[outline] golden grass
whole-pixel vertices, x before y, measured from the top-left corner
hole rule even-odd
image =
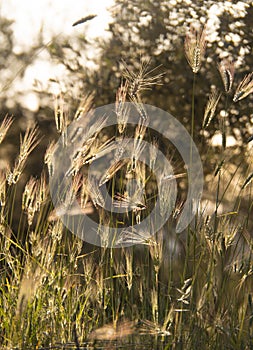
[[[73,342],[77,348],[84,344],[109,341],[109,346],[113,346],[115,341],[130,345],[134,343],[157,348],[209,349],[238,348],[250,349],[252,339],[253,309],[252,299],[253,281],[251,218],[252,206],[250,168],[236,184],[240,189],[234,203],[236,211],[219,214],[218,207],[222,205],[228,191],[234,183],[232,178],[222,186],[227,174],[224,162],[220,162],[217,172],[211,176],[217,187],[216,202],[212,214],[202,213],[200,208],[193,224],[181,234],[176,234],[174,228],[183,203],[178,203],[171,218],[155,236],[151,236],[149,230],[137,234],[130,225],[140,222],[153,207],[149,204],[157,197],[157,188],[148,169],[139,162],[141,147],[139,141],[144,139],[149,131],[142,117],[136,128],[130,128],[127,123],[127,113],[122,104],[128,96],[132,99],[135,94],[141,102],[141,92],[159,81],[160,75],[154,76],[154,70],[148,70],[147,65],[141,65],[140,72],[134,73],[125,67],[126,82],[122,83],[116,95],[118,124],[118,131],[122,140],[131,132],[135,143],[133,157],[125,161],[119,160],[125,149],[119,149],[117,162],[103,175],[99,184],[94,182],[87,186],[85,168],[111,148],[112,135],[103,133],[104,117],[87,134],[87,142],[72,155],[72,163],[68,173],[72,178],[72,186],[66,194],[67,206],[53,208],[50,200],[47,171],[50,176],[54,171],[53,155],[56,143],[50,143],[45,155],[45,168],[39,179],[31,177],[23,188],[22,203],[16,203],[15,190],[25,169],[27,158],[39,143],[38,128],[28,129],[20,142],[20,152],[9,174],[0,173],[0,260],[1,267],[0,306],[0,342],[7,348],[40,348]],[[118,228],[125,222],[131,223],[120,238],[123,242],[134,241],[137,245],[133,247],[114,249],[106,248],[107,231],[101,226],[101,235],[104,240],[104,248],[92,247],[66,230],[60,220],[76,198],[80,206],[79,211],[72,207],[69,217],[82,211],[96,216],[101,224]],[[199,70],[205,47],[205,32],[191,29],[185,44],[187,58],[195,74]],[[132,210],[115,217],[111,216],[103,209],[104,199],[99,189],[100,184],[110,184],[111,197],[119,207]],[[55,117],[58,132],[64,133],[69,122],[64,110],[64,101],[56,100]],[[220,101],[220,95],[216,90],[210,97],[204,115],[203,127],[207,128]],[[150,194],[136,193],[136,197],[130,198],[130,189],[128,185],[131,174],[135,174],[136,182],[149,188]],[[236,91],[237,101],[251,92],[251,74],[243,80]],[[78,119],[92,108],[91,95],[87,95],[82,102],[73,119]],[[247,217],[240,216],[240,200],[245,197],[247,191],[249,205]],[[219,68],[224,79],[233,73],[231,64],[222,63]],[[5,136],[13,120],[5,117],[0,127],[1,137]],[[19,207],[21,211],[18,229],[12,225],[13,212]],[[231,77],[224,82],[226,92],[231,91]],[[150,132],[147,140],[158,147],[157,141]],[[165,182],[164,191],[169,191],[169,177]],[[150,162],[156,163],[155,150]],[[181,178],[185,174],[180,174],[174,179]],[[166,210],[165,202],[162,209]]]

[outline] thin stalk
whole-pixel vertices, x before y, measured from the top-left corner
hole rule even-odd
[[[192,159],[193,147],[194,137],[195,117],[195,94],[196,78],[196,74],[194,74],[193,79],[192,91],[191,112],[191,134],[190,155],[190,169],[191,171],[192,167]],[[189,259],[190,247],[191,233],[191,229],[189,225],[188,227],[186,249],[186,253],[183,271],[182,280],[183,282],[186,278],[186,276]],[[180,313],[179,320],[179,331],[180,337],[182,334],[182,329],[183,313]],[[192,175],[190,171],[189,175],[189,184],[191,181]],[[183,304],[181,301],[181,308],[183,308]]]
[[[192,156],[194,137],[195,117],[195,93],[196,79],[196,75],[195,73],[193,77],[192,94],[191,113],[191,135],[190,154],[190,169],[192,169]],[[186,272],[189,255],[190,243],[190,227],[188,227],[187,242],[187,247],[186,256],[183,273],[183,281],[185,278]],[[189,184],[191,181],[191,177],[192,175],[190,171],[189,176]]]
[[[216,233],[217,229],[217,225],[218,209],[220,203],[219,200],[220,185],[221,179],[221,171],[220,169],[218,176],[218,181],[216,195],[215,211],[214,214],[214,234]]]
[[[225,115],[226,116],[222,117],[221,122],[222,140],[222,145],[224,151],[226,148],[226,123],[227,117],[228,111],[227,113],[228,103],[228,95],[226,95],[225,106]]]
[[[192,93],[191,110],[191,136],[193,142],[194,136],[195,119],[195,94],[196,78],[196,74],[194,74],[193,78]],[[191,152],[192,150],[192,144],[191,146]]]

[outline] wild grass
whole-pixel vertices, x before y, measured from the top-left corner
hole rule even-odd
[[[54,347],[79,349],[83,346],[97,348],[120,347],[145,349],[251,349],[253,338],[253,319],[252,208],[252,165],[233,168],[227,148],[218,150],[216,172],[207,175],[213,186],[214,199],[213,208],[208,209],[202,201],[194,222],[181,234],[175,233],[175,226],[184,204],[179,200],[170,219],[154,237],[147,231],[140,234],[129,228],[121,242],[135,241],[137,246],[121,248],[106,248],[106,230],[101,230],[104,247],[91,246],[67,230],[62,223],[61,216],[68,212],[70,217],[82,212],[93,216],[94,220],[108,227],[122,227],[123,223],[130,226],[139,222],[148,215],[158,195],[155,178],[149,169],[140,162],[141,145],[139,141],[145,139],[159,147],[164,141],[151,133],[146,122],[149,117],[144,115],[136,127],[128,125],[128,111],[123,103],[129,99],[137,104],[142,116],[142,91],[148,89],[158,82],[162,74],[149,69],[145,61],[138,72],[133,72],[124,64],[123,80],[116,94],[116,111],[118,124],[116,129],[103,130],[103,120],[87,131],[87,142],[74,152],[71,165],[67,175],[72,177],[72,188],[66,195],[65,206],[53,208],[49,193],[48,176],[55,172],[53,157],[55,143],[50,144],[45,155],[45,164],[41,177],[28,179],[23,187],[19,183],[24,172],[27,160],[40,141],[39,131],[36,126],[27,130],[20,140],[20,151],[16,160],[10,162],[6,171],[0,170],[0,277],[0,341],[3,348],[45,348]],[[87,166],[114,149],[115,134],[123,139],[131,135],[134,141],[133,157],[123,162],[119,157],[125,149],[118,149],[118,162],[104,174],[100,174],[100,183],[87,184]],[[192,28],[186,40],[186,56],[195,76],[199,72],[205,46],[204,30],[197,32]],[[58,96],[55,101],[55,119],[58,132],[63,136],[71,121],[65,112],[63,96]],[[220,103],[221,93],[214,89],[210,96],[203,114],[203,129],[208,128]],[[104,199],[99,189],[101,184],[106,184],[116,206],[131,211],[112,215],[103,210]],[[232,63],[223,63],[219,67],[226,94],[231,90],[234,73]],[[234,95],[234,102],[245,97],[253,90],[250,73],[240,83]],[[92,95],[87,95],[74,115],[74,121],[92,110]],[[13,118],[5,117],[0,127],[0,137],[1,143],[13,122]],[[182,172],[174,176],[187,186]],[[18,186],[22,187],[22,199],[18,202]],[[18,210],[18,220],[15,226],[14,215]],[[156,153],[150,156],[152,162],[156,161]],[[137,187],[132,187],[132,179],[136,179]],[[78,202],[78,208],[72,205],[76,198]],[[139,190],[145,186],[146,194]],[[169,191],[168,185],[163,191]]]

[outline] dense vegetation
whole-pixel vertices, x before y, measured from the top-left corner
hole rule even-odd
[[[67,73],[63,82],[48,82],[64,86],[64,90],[54,97],[54,110],[49,108],[51,96],[42,88],[39,92],[41,105],[34,115],[22,107],[22,98],[9,105],[13,85],[18,76],[14,75],[2,82],[0,140],[1,146],[0,183],[0,342],[4,348],[43,348],[53,346],[79,349],[83,346],[163,349],[251,349],[253,345],[252,212],[252,94],[253,89],[252,32],[249,28],[253,9],[247,2],[225,2],[220,4],[219,22],[208,28],[204,24],[216,2],[206,1],[204,7],[197,2],[165,1],[117,0],[114,9],[114,22],[110,24],[111,38],[107,41],[97,40],[101,51],[96,70],[85,69],[85,53],[79,53],[88,50],[90,43],[82,38],[55,38],[45,48],[53,59],[65,65]],[[202,160],[204,175],[204,194],[193,221],[180,235],[175,229],[185,202],[188,188],[187,171],[178,152],[169,141],[149,128],[148,122],[141,116],[138,125],[127,124],[127,111],[123,104],[128,101],[132,102],[141,115],[145,114],[145,103],[159,107],[171,113],[187,128],[198,148]],[[137,143],[142,139],[160,149],[171,162],[179,190],[171,216],[164,226],[154,235],[150,235],[151,228],[139,236],[130,228],[149,215],[159,195],[166,198],[162,210],[169,210],[170,185],[163,186],[164,193],[159,192],[156,175],[140,161],[141,148],[135,149],[132,157],[103,173],[90,185],[87,181],[87,171],[97,160],[112,152],[116,137],[123,140],[130,137]],[[67,127],[96,107],[116,101],[118,119],[115,127],[103,128],[106,114],[93,129],[89,123],[83,126],[87,136],[81,150],[70,156],[69,174],[73,183],[66,193],[67,206],[54,208],[49,191],[49,179],[57,162],[53,156],[58,135],[67,138]],[[67,230],[61,221],[65,213],[70,220],[81,212],[91,216],[102,227],[98,233],[103,243],[101,247],[89,244]],[[22,55],[15,55],[12,51],[11,21],[1,19],[5,44],[1,49],[1,72],[8,71],[8,60],[24,62],[18,71],[21,75],[36,56],[41,45]],[[108,247],[105,227],[119,228],[125,225],[129,227],[120,243],[137,242],[136,246],[117,248]],[[115,204],[132,211],[113,216],[105,210],[99,184],[105,184]],[[134,186],[130,197],[132,179],[145,187],[145,193]],[[165,167],[163,176],[172,176]],[[79,204],[78,209],[73,205],[75,198]],[[21,137],[17,136],[21,128]]]

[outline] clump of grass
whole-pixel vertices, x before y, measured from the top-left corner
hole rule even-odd
[[[71,187],[64,191],[65,201],[61,206],[53,208],[49,194],[48,176],[55,173],[54,152],[57,148],[54,142],[50,144],[45,154],[45,166],[40,178],[31,177],[22,188],[23,195],[20,203],[16,202],[16,191],[25,168],[27,159],[39,143],[38,128],[27,129],[20,142],[20,153],[7,174],[0,172],[0,250],[1,254],[0,317],[0,341],[6,348],[37,348],[72,345],[77,348],[90,344],[95,347],[97,343],[112,347],[120,344],[145,348],[177,348],[192,349],[198,347],[215,349],[224,348],[250,348],[253,334],[252,329],[253,316],[252,293],[253,288],[252,243],[250,214],[252,206],[251,187],[252,171],[249,167],[243,177],[236,177],[237,168],[231,177],[225,152],[211,180],[216,183],[216,201],[213,212],[207,213],[200,207],[194,223],[179,236],[173,228],[184,204],[179,200],[171,218],[155,236],[150,235],[151,228],[138,232],[132,228],[133,224],[140,223],[150,212],[158,195],[161,195],[161,211],[171,210],[170,205],[162,198],[165,192],[170,193],[170,176],[164,167],[162,193],[158,193],[153,173],[139,160],[142,149],[141,140],[147,140],[158,148],[159,144],[157,138],[148,127],[148,117],[142,104],[142,92],[159,82],[160,76],[145,63],[141,63],[139,71],[135,72],[124,64],[123,80],[116,94],[116,111],[118,123],[116,130],[103,130],[107,116],[103,116],[93,126],[75,130],[70,136],[66,134],[67,127],[71,121],[65,110],[63,95],[56,99],[55,118],[57,129],[65,142],[68,136],[76,143],[81,132],[86,141],[73,150],[66,176],[71,176]],[[60,218],[67,213],[70,219],[81,212],[92,215],[100,225],[99,233],[103,243],[103,248],[92,247],[67,231]],[[206,44],[205,30],[196,31],[192,28],[185,42],[186,55],[194,74],[199,71]],[[107,171],[87,183],[87,167],[114,149],[117,136],[122,141],[116,153],[113,166],[108,164]],[[123,227],[128,226],[119,238],[119,243],[135,242],[137,246],[114,249],[108,247],[108,227]],[[208,127],[220,102],[220,93],[215,89],[207,103],[203,118],[203,128]],[[234,73],[232,63],[223,63],[219,67],[226,92],[231,92]],[[128,110],[123,106],[128,97],[135,103],[140,115],[139,124],[134,127],[128,124]],[[100,187],[106,184],[115,206],[123,210],[115,215],[108,214],[103,208],[105,200]],[[78,120],[87,113],[92,114],[92,95],[86,95],[75,113],[74,120]],[[218,211],[233,186],[241,188],[234,200],[233,211]],[[251,74],[238,85],[234,100],[242,99],[251,92]],[[12,118],[5,117],[0,127],[1,142],[12,125]],[[134,141],[132,158],[121,160],[130,135]],[[241,199],[248,196],[249,208],[246,217],[239,216]],[[19,207],[21,212],[17,229],[13,224],[13,212]],[[149,159],[152,164],[156,162],[156,149]],[[184,173],[175,174],[175,179],[184,179]],[[137,186],[131,185],[134,178]]]

